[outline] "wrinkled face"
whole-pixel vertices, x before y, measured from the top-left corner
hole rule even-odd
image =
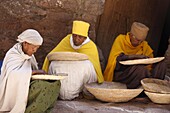
[[[141,44],[144,40],[139,39],[131,33],[129,34],[130,38],[130,39],[132,46],[136,47]]]
[[[27,42],[23,42],[22,47],[23,50],[26,55],[27,53],[27,55],[31,56],[37,51],[40,46],[41,45],[34,45]]]
[[[78,46],[82,44],[86,39],[86,37],[75,34],[73,34],[73,41],[74,45]]]

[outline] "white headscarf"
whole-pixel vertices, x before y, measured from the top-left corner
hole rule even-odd
[[[28,29],[26,30],[19,35],[17,41],[21,43],[23,42],[27,42],[32,44],[35,45],[42,45],[43,41],[43,39],[39,33],[37,33],[39,32],[33,29]]]

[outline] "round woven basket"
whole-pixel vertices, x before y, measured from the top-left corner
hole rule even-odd
[[[141,83],[144,89],[145,90],[149,92],[161,93],[166,94],[170,94],[170,82],[163,80],[151,78],[146,78],[142,80],[141,79]]]
[[[161,61],[166,57],[156,57],[158,58],[154,58],[140,59],[128,60],[124,61],[120,61],[121,64],[125,65],[129,65],[142,64],[151,64],[156,63]]]
[[[32,74],[31,79],[36,80],[61,80],[66,78],[67,76],[64,75],[63,77],[61,74],[59,76],[55,75],[33,75]]]
[[[147,96],[149,97],[152,102],[159,104],[170,104],[170,94],[166,94],[156,93],[145,91],[144,91]]]
[[[77,61],[84,60],[88,60],[88,56],[84,54],[75,52],[53,52],[55,53],[48,54],[47,57],[49,61]]]
[[[143,90],[144,89],[127,89],[126,85],[121,83],[115,82],[105,82],[101,84],[95,83],[90,83],[85,85],[85,86],[90,93],[92,94],[98,99],[102,101],[109,102],[126,102],[132,99],[140,94]]]

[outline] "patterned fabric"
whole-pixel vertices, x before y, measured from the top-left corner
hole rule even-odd
[[[52,111],[53,106],[59,95],[60,87],[60,81],[49,81],[37,80],[33,80],[35,81],[31,81],[30,85],[30,89],[29,91],[27,107],[25,113],[51,113]]]

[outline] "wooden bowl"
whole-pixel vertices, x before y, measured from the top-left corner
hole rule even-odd
[[[144,89],[145,90],[149,92],[161,93],[166,94],[170,94],[170,82],[168,81],[158,79],[150,78],[144,78],[146,79],[142,79],[141,82],[142,85]]]
[[[145,91],[144,91],[147,96],[149,97],[152,102],[159,104],[170,104],[170,94],[166,94],[156,93]]]
[[[90,93],[92,94],[98,99],[102,101],[109,102],[126,102],[134,98],[140,94],[143,90],[144,89],[127,89],[126,85],[121,83],[115,82],[105,82],[101,84],[95,83],[90,83],[85,85],[85,86]]]

